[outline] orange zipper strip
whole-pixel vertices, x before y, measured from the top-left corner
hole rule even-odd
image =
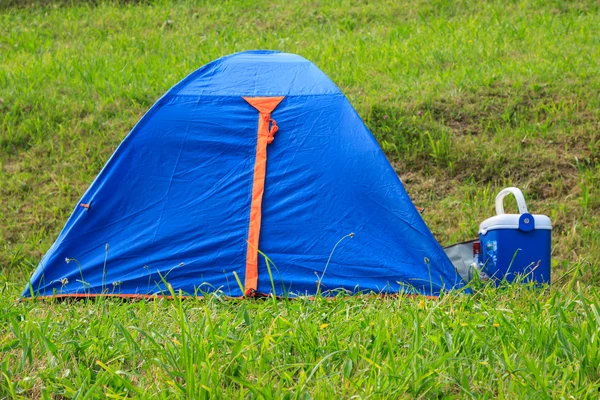
[[[270,118],[273,111],[285,97],[280,96],[278,97],[243,97],[247,102],[259,112],[256,154],[252,192],[246,261],[246,268],[244,289],[246,296],[252,296],[256,293],[258,280],[258,248],[261,225],[261,210],[264,191],[266,173],[267,153],[267,144],[271,143],[277,128],[275,121]]]

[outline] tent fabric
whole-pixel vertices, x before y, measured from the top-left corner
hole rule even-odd
[[[415,208],[380,147],[344,95],[329,78],[312,63],[297,55],[268,51],[248,51],[220,58],[193,72],[159,99],[126,137],[75,208],[66,225],[33,274],[22,296],[117,294],[125,296],[167,294],[166,281],[178,293],[194,295],[216,292],[229,296],[244,296],[248,259],[256,259],[256,292],[281,296],[314,295],[318,289],[327,293],[366,293],[415,293],[431,295],[463,286],[463,282]],[[274,126],[276,121],[277,131],[266,151],[258,227],[258,248],[249,239],[256,176],[257,148],[266,123],[269,135]],[[282,97],[265,121],[261,122],[261,111],[246,100],[259,97]]]

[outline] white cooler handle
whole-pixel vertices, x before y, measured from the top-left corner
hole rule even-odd
[[[522,214],[528,213],[528,212],[524,197],[522,193],[518,188],[514,187],[510,187],[504,189],[498,193],[495,200],[495,204],[497,215],[505,214],[503,204],[504,197],[509,194],[513,194],[517,202],[519,213]]]

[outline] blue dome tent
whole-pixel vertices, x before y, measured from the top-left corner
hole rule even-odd
[[[248,51],[220,58],[195,71],[162,96],[131,131],[81,199],[58,238],[41,261],[21,297],[114,295],[139,297],[168,294],[166,282],[185,296],[216,292],[235,297],[274,294],[278,296],[313,295],[318,292],[331,293],[406,293],[432,295],[464,285],[453,266],[423,221],[378,144],[341,91],[317,66],[297,55],[268,51]]]

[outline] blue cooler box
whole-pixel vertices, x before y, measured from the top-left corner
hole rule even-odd
[[[503,190],[496,196],[496,216],[487,219],[481,223],[479,233],[482,253],[483,271],[498,283],[504,279],[510,282],[514,281],[520,274],[525,282],[532,281],[545,284],[549,284],[551,280],[551,234],[552,228],[551,221],[546,215],[533,215],[528,213],[523,195],[518,188],[511,187]],[[513,194],[516,198],[520,214],[504,214],[503,199],[507,194]]]

